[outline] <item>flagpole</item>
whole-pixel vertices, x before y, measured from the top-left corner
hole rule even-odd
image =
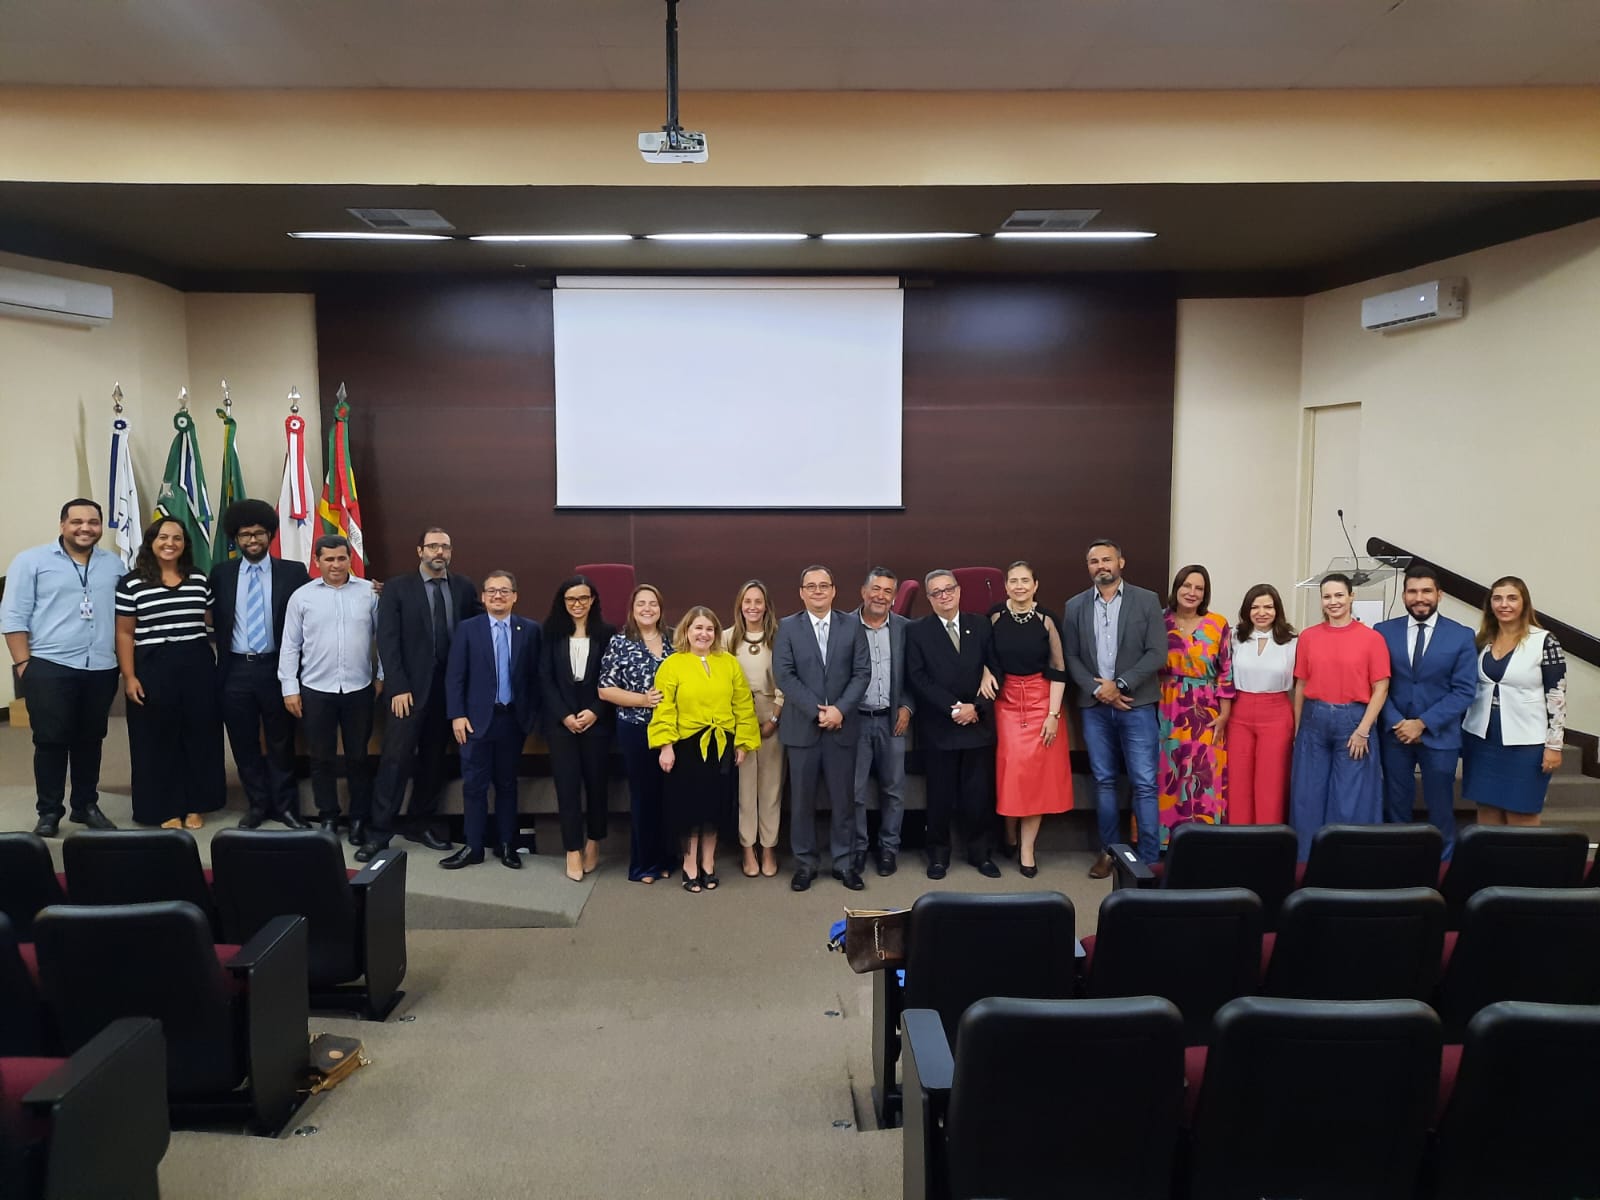
[[[245,498],[246,494],[237,448],[237,423],[232,414],[233,403],[226,379],[221,379],[224,406],[215,410],[217,416],[224,423],[224,433],[221,475],[220,512],[224,513],[231,504]],[[241,555],[238,547],[227,535],[223,522],[218,521],[211,549],[213,563],[237,558]]]
[[[316,516],[311,477],[306,456],[306,420],[301,414],[299,389],[296,385],[288,391],[289,415],[285,421],[286,452],[277,510],[279,527],[273,543],[273,553],[289,561],[297,561],[313,568],[311,548],[317,535],[314,523]]]

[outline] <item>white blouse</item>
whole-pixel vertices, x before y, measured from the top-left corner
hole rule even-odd
[[[1255,632],[1243,642],[1236,642],[1232,657],[1233,681],[1237,691],[1257,694],[1289,692],[1293,686],[1297,638],[1292,638],[1285,644],[1276,643],[1268,632]]]
[[[584,678],[590,653],[590,637],[570,637],[569,642],[569,654],[573,680],[580,680]]]

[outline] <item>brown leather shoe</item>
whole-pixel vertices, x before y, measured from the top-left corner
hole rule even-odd
[[[1113,865],[1111,856],[1107,853],[1102,853],[1096,860],[1088,872],[1089,877],[1095,879],[1107,879],[1111,874]]]

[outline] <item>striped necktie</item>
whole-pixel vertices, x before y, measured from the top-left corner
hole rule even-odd
[[[265,563],[258,563],[247,566],[246,609],[246,628],[247,644],[251,653],[264,653],[272,649],[265,594],[262,577],[265,570]]]

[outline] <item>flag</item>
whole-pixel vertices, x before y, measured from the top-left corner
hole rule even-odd
[[[221,509],[224,513],[230,505],[248,496],[242,477],[242,472],[236,446],[237,423],[223,407],[215,411],[224,424],[224,438],[221,477]],[[212,545],[212,561],[217,562],[239,558],[241,553],[218,521]]]
[[[211,565],[210,529],[212,517],[192,416],[185,407],[180,409],[173,418],[175,433],[170,449],[154,515],[174,519],[183,524],[197,570],[208,573]]]
[[[115,533],[119,556],[125,568],[131,570],[142,544],[142,512],[132,465],[131,436],[130,422],[122,415],[113,417],[111,438],[109,507],[111,511],[110,524]]]
[[[349,457],[348,420],[350,409],[343,383],[338,390],[333,425],[328,434],[327,449],[327,472],[318,510],[324,534],[340,534],[349,540],[353,573],[359,577],[365,577],[364,547],[361,517],[353,473]]]
[[[271,552],[286,560],[297,561],[310,566],[312,559],[312,547],[317,535],[311,477],[305,454],[305,420],[296,410],[285,420],[286,454],[277,511],[279,526]]]

